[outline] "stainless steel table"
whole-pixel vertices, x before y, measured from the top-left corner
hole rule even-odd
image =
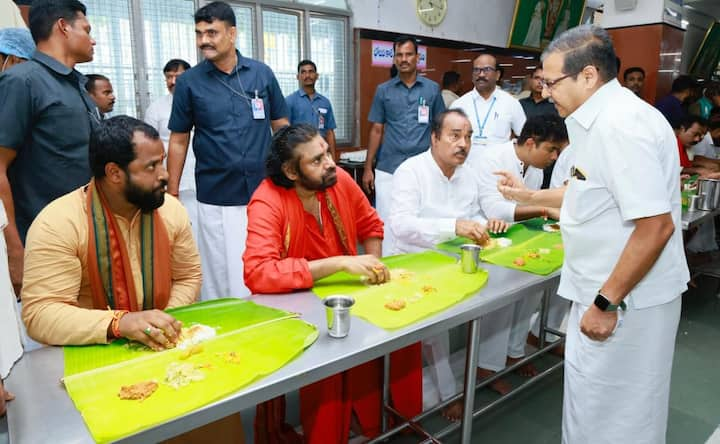
[[[698,210],[691,211],[683,210],[682,215],[682,226],[683,230],[688,230],[699,225],[720,214],[720,208],[708,211]]]
[[[373,359],[478,318],[523,297],[554,286],[560,274],[544,277],[484,264],[490,275],[487,285],[477,294],[438,314],[396,331],[387,331],[354,317],[350,335],[343,339],[332,339],[327,335],[324,309],[318,298],[309,292],[272,296],[257,296],[252,299],[260,304],[301,313],[303,319],[318,326],[321,333],[317,341],[300,356],[281,369],[222,400],[127,438],[122,442],[145,443],[166,439],[188,431]],[[8,423],[10,442],[14,444],[31,444],[50,441],[57,443],[80,443],[93,442],[81,417],[59,382],[63,372],[62,348],[48,347],[27,354],[15,366],[6,384],[18,397],[8,408]],[[463,424],[463,440],[468,440],[471,422]],[[474,390],[475,371],[471,371],[472,383],[465,391]],[[471,332],[476,333],[477,321],[471,323]],[[477,342],[473,333],[469,342]]]

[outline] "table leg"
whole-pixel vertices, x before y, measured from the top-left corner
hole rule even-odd
[[[382,432],[386,432],[388,429],[388,415],[387,411],[385,407],[390,405],[390,354],[383,355],[383,377],[382,398],[381,421]]]
[[[538,336],[539,344],[539,348],[542,349],[546,344],[546,327],[547,317],[549,306],[549,300],[551,296],[551,288],[544,289],[542,300],[541,309],[539,314],[540,318]]]
[[[471,437],[473,416],[475,389],[477,374],[477,365],[479,341],[478,333],[479,331],[479,319],[474,319],[469,324],[467,340],[467,350],[464,389],[464,407],[462,423],[461,444],[471,444]]]

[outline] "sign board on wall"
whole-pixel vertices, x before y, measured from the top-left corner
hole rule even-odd
[[[391,42],[374,40],[372,42],[372,66],[383,67],[390,68],[393,64],[393,43]],[[427,47],[422,45],[418,46],[418,57],[417,69],[424,70],[427,66]]]

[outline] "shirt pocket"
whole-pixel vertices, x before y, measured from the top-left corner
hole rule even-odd
[[[511,117],[509,114],[505,114],[498,112],[495,115],[495,111],[491,111],[492,114],[490,115],[488,120],[492,119],[492,136],[500,138],[509,138],[511,129]]]
[[[396,122],[408,119],[408,113],[412,112],[407,105],[407,101],[405,97],[396,97],[394,98],[389,96],[384,98],[383,103],[386,115],[386,122]],[[417,108],[415,108],[415,117],[417,120]]]
[[[562,205],[566,207],[567,213],[574,223],[584,223],[594,218],[615,205],[609,190],[600,184],[595,183],[589,180],[580,180],[574,177],[569,182]]]

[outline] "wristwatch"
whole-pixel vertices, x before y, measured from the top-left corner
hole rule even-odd
[[[598,307],[601,311],[606,312],[613,312],[618,310],[618,308],[623,309],[621,310],[626,311],[627,307],[624,301],[622,301],[617,305],[611,303],[610,300],[605,297],[602,293],[598,292],[598,293],[594,301],[594,305]]]

